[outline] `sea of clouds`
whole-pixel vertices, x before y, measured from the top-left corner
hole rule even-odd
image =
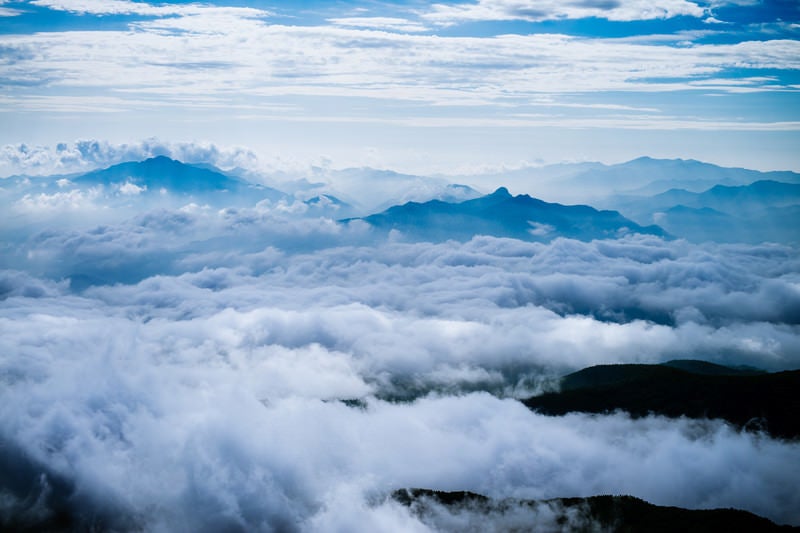
[[[464,242],[416,243],[396,232],[380,240],[365,223],[299,216],[286,206],[263,202],[251,208],[213,209],[197,205],[143,212],[122,220],[95,223],[89,210],[79,223],[28,227],[27,231],[4,237],[0,277],[0,464],[8,476],[0,494],[0,525],[14,517],[34,521],[65,507],[79,510],[81,520],[124,530],[426,531],[432,526],[389,497],[393,490],[408,487],[473,491],[494,497],[535,498],[630,494],[657,504],[695,508],[738,507],[784,523],[800,524],[800,444],[737,431],[721,422],[651,417],[633,420],[623,414],[547,417],[530,411],[515,400],[555,388],[555,377],[592,364],[692,358],[776,370],[800,368],[800,255],[795,247],[780,245],[699,245],[647,236],[588,242],[561,239],[545,244],[482,236]],[[531,523],[546,523],[552,516],[539,509],[524,516]],[[439,527],[458,522],[442,513]]]

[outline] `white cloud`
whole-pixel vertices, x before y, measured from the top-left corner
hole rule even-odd
[[[529,231],[532,235],[539,236],[544,236],[554,231],[556,228],[550,225],[531,221],[529,221],[531,228]]]
[[[429,30],[423,24],[417,23],[404,18],[388,17],[341,17],[337,18],[328,19],[329,22],[337,26],[361,28],[381,29],[398,32],[411,32],[409,33],[423,32]]]
[[[184,344],[194,325],[158,322],[148,327],[173,330],[173,337],[161,337],[154,352],[141,344],[142,336],[122,320],[111,317],[78,320],[40,316],[34,320],[49,333],[45,345],[37,347],[24,337],[16,349],[28,357],[0,361],[18,381],[4,384],[0,409],[6,451],[21,446],[40,469],[64,477],[81,489],[73,505],[89,515],[114,517],[111,526],[127,519],[146,529],[218,529],[225,526],[269,530],[335,529],[337,524],[381,524],[389,517],[412,530],[424,530],[412,515],[381,498],[398,487],[421,486],[444,490],[470,490],[496,497],[542,498],[603,493],[633,493],[661,505],[679,505],[694,508],[741,507],[780,521],[797,523],[798,445],[736,433],[720,424],[651,418],[633,421],[622,415],[550,418],[532,413],[514,401],[502,401],[485,394],[425,399],[406,406],[370,400],[365,410],[298,396],[267,402],[261,396],[267,383],[259,366],[273,355],[268,350],[250,357],[218,350],[219,334],[197,348]],[[73,349],[57,355],[54,350],[71,336]],[[306,376],[312,379],[321,370],[309,365]],[[114,340],[99,330],[114,325]]]
[[[663,19],[681,16],[702,17],[706,11],[696,3],[685,0],[660,0],[656,1],[638,0],[569,0],[565,1],[553,0],[479,0],[475,2],[448,4],[434,4],[431,11],[421,13],[422,18],[441,25],[451,25],[461,22],[511,20],[537,21],[588,18],[601,18],[616,21],[625,21]]]
[[[698,44],[678,47],[662,42],[641,43],[543,34],[474,38],[400,34],[352,27],[321,26],[315,27],[269,25],[259,18],[210,11],[205,15],[171,17],[137,22],[127,31],[54,32],[1,37],[0,42],[20,52],[0,68],[1,78],[35,86],[46,82],[51,91],[12,91],[2,107],[22,110],[52,109],[65,111],[90,104],[89,96],[112,111],[151,109],[167,105],[173,109],[197,106],[200,101],[207,109],[226,110],[240,106],[247,114],[290,98],[301,107],[280,110],[281,119],[309,117],[306,99],[347,97],[471,107],[515,108],[524,102],[550,95],[612,91],[664,91],[698,89],[689,83],[717,77],[730,68],[800,69],[798,43],[791,40],[756,41],[720,45]],[[747,89],[781,90],[780,84],[746,82]],[[329,105],[313,115],[323,120],[331,116]],[[714,91],[733,91],[738,88],[714,84]],[[359,117],[379,121],[397,115]],[[339,112],[332,115],[340,120],[350,115]],[[643,118],[657,123],[661,117],[652,116]],[[61,96],[68,87],[71,95]]]
[[[138,195],[147,190],[147,186],[138,186],[135,184],[128,181],[121,185],[119,185],[119,192],[124,195],[134,196]]]
[[[0,270],[0,300],[4,300],[9,297],[20,296],[28,298],[55,297],[66,294],[68,287],[66,282],[55,283],[37,279],[23,272],[16,271]]]
[[[268,16],[269,12],[260,9],[237,7],[216,7],[194,3],[187,4],[179,3],[152,3],[140,1],[121,0],[31,0],[31,4],[54,10],[67,11],[79,14],[104,15],[135,15],[164,17],[169,16],[217,15],[230,14],[239,17],[245,17],[260,18]]]
[[[93,188],[85,191],[77,189],[73,189],[69,191],[50,194],[45,193],[33,194],[25,194],[12,208],[18,211],[35,213],[67,210],[71,211],[90,210],[95,207],[93,201],[99,197],[102,193],[102,188]]]
[[[17,9],[12,8],[2,7],[2,5],[8,3],[8,0],[0,0],[0,17],[12,17],[20,15],[21,11]]]
[[[506,373],[516,366],[529,375],[536,368],[563,369],[610,361],[655,361],[701,353],[703,358],[781,369],[797,366],[800,295],[797,290],[797,256],[790,246],[693,245],[645,237],[587,243],[560,239],[546,245],[480,236],[467,243],[369,245],[375,238],[365,225],[341,226],[323,218],[294,221],[280,209],[262,205],[252,209],[156,211],[122,224],[42,234],[19,246],[17,260],[10,255],[7,263],[58,279],[77,276],[96,284],[134,283],[148,276],[165,275],[125,287],[97,287],[86,293],[116,306],[134,306],[133,315],[196,316],[199,300],[210,310],[237,309],[243,320],[267,326],[267,342],[291,348],[316,345],[355,357],[361,374],[380,382],[385,372],[414,379],[424,388],[434,383],[484,381],[495,390],[513,389],[522,375]],[[186,302],[164,307],[156,302]],[[271,310],[261,309],[261,302],[270,302]]]

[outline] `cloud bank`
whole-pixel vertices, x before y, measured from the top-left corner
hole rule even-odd
[[[720,424],[650,418],[633,421],[624,416],[546,418],[532,413],[513,400],[500,400],[485,394],[421,400],[412,404],[391,404],[372,400],[364,410],[301,396],[266,402],[256,376],[267,374],[258,357],[249,361],[175,349],[167,353],[128,352],[126,357],[113,356],[103,344],[88,356],[74,352],[10,367],[19,381],[3,388],[2,402],[4,450],[22,447],[39,470],[71,482],[72,498],[85,513],[105,518],[113,526],[207,531],[229,528],[268,531],[313,531],[369,530],[379,526],[408,531],[427,531],[416,519],[385,498],[395,487],[426,486],[442,490],[467,489],[498,497],[538,498],[601,493],[634,493],[655,503],[695,508],[729,506],[745,508],[779,521],[797,523],[798,446],[734,432]]]

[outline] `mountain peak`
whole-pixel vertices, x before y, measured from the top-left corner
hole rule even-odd
[[[368,216],[362,219],[374,227],[386,230],[396,229],[412,240],[439,241],[454,239],[467,241],[477,235],[488,235],[534,241],[546,242],[558,237],[564,237],[585,240],[612,238],[628,233],[639,233],[663,236],[668,235],[658,226],[642,227],[615,211],[599,211],[587,206],[568,206],[550,203],[526,195],[512,196],[505,187],[500,187],[492,194],[459,203],[448,203],[435,200],[423,203],[412,202],[392,207],[383,212]]]
[[[177,160],[169,157],[165,155],[158,155],[146,159],[139,162],[142,164],[174,164],[185,165],[187,164]]]

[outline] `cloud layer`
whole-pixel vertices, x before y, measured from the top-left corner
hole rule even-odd
[[[362,225],[342,226],[323,219],[294,222],[266,211],[237,210],[214,213],[157,211],[124,224],[79,231],[40,233],[7,258],[16,266],[59,281],[68,278],[75,295],[64,281],[50,282],[13,269],[3,275],[3,297],[19,328],[39,332],[48,322],[39,323],[38,312],[58,317],[89,308],[123,321],[113,329],[132,327],[157,348],[159,338],[176,336],[153,326],[191,328],[187,346],[215,351],[251,354],[262,346],[314,354],[313,367],[319,358],[337,361],[332,397],[361,397],[370,393],[389,398],[412,398],[433,391],[489,390],[498,395],[525,396],[541,390],[554,375],[593,364],[613,362],[652,362],[689,357],[775,369],[798,368],[800,308],[795,250],[782,246],[700,246],[645,237],[586,243],[561,239],[546,245],[480,236],[467,243],[374,244],[370,230]],[[290,366],[279,372],[288,381],[307,371]],[[10,346],[27,343],[9,336]],[[307,390],[324,390],[316,383]]]
[[[253,530],[374,530],[377,525],[411,531],[426,531],[416,519],[385,498],[392,489],[421,485],[441,490],[469,489],[496,497],[538,498],[603,493],[633,493],[659,504],[699,508],[736,506],[782,521],[798,523],[797,469],[799,446],[733,432],[720,424],[650,418],[633,421],[624,416],[547,418],[533,413],[511,400],[500,400],[485,394],[421,400],[412,404],[390,404],[372,400],[364,410],[301,396],[266,402],[259,376],[269,375],[260,356],[248,361],[173,347],[169,354],[128,351],[125,357],[116,356],[131,337],[123,331],[116,348],[102,344],[88,353],[70,352],[7,367],[19,380],[3,388],[2,400],[4,450],[22,446],[33,462],[51,475],[70,480],[83,513],[109,517],[112,526],[172,529],[179,526],[201,531],[235,527]]]

